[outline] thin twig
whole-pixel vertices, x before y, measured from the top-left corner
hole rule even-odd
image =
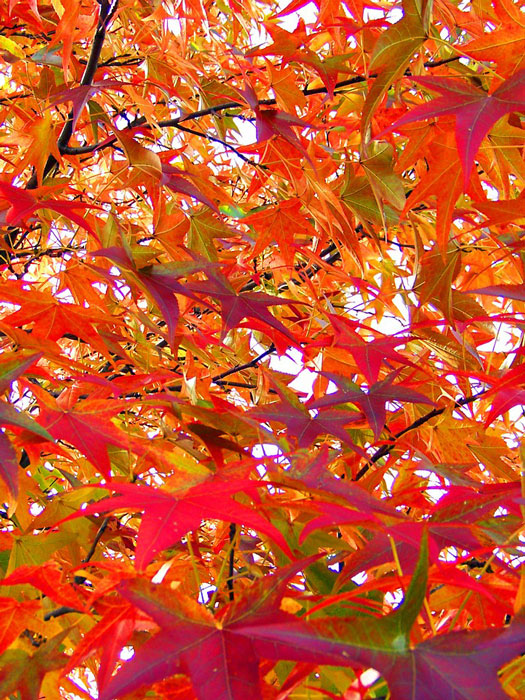
[[[80,86],[89,86],[92,84],[98,65],[106,34],[107,27],[117,8],[118,0],[111,2],[107,0],[102,0],[100,4],[100,11],[99,18],[89,57],[80,82]],[[73,134],[74,118],[74,111],[72,108],[57,140],[58,152],[63,153],[69,142]],[[44,177],[58,165],[56,158],[51,154],[47,160],[44,170]],[[26,189],[33,189],[38,185],[36,172],[27,184]]]
[[[236,156],[253,167],[258,168],[267,169],[269,167],[254,161],[238,151],[236,147],[220,138],[179,124],[175,124],[175,128],[184,132],[189,133],[204,138],[209,141],[223,145],[226,148],[236,154]]]
[[[106,516],[102,522],[96,534],[90,549],[84,559],[82,559],[82,563],[86,563],[90,561],[94,554],[97,546],[108,525],[110,520],[110,516]]]
[[[228,590],[229,600],[234,602],[234,576],[235,546],[235,542],[237,530],[236,523],[230,523],[229,534],[230,543],[229,554],[229,567],[228,576],[226,582]]]
[[[53,618],[59,617],[63,615],[71,613],[75,613],[82,614],[82,611],[72,607],[66,606],[62,606],[48,612],[44,614],[44,621],[47,621]]]
[[[353,480],[358,481],[368,472],[372,465],[391,452],[396,446],[396,441],[405,434],[421,426],[433,418],[442,414],[450,407],[446,406],[438,409],[434,409],[426,414],[417,419],[409,425],[394,435],[391,443],[382,445],[371,457],[367,463],[362,467]],[[476,394],[460,399],[454,402],[454,408],[459,408],[469,404],[480,398],[487,393],[488,389],[484,389]]]
[[[236,366],[219,374],[212,378],[212,382],[216,383],[219,380],[221,380],[233,374],[241,371],[245,369],[251,368],[257,366],[260,361],[269,355],[274,353],[276,350],[276,346],[272,343],[269,348],[255,358],[241,365]]]

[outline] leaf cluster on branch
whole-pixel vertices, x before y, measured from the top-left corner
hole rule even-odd
[[[290,0],[11,0],[0,6],[0,393],[0,698],[219,700],[314,698],[417,700],[492,700],[525,697],[524,448],[525,364],[524,202],[525,13],[514,0]]]

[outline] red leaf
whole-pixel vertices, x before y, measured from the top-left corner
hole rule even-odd
[[[7,649],[10,645],[26,627],[30,627],[35,617],[40,611],[41,604],[39,600],[20,602],[10,598],[0,597],[0,618],[1,622],[0,631],[0,653]]]
[[[221,306],[221,315],[223,319],[223,338],[229,330],[234,328],[244,319],[254,318],[260,321],[283,334],[297,346],[297,341],[287,328],[269,312],[268,307],[278,305],[290,305],[294,302],[260,292],[246,292],[236,293],[226,277],[218,272],[208,272],[209,280],[205,282],[195,282],[188,284],[188,288],[195,292],[206,294],[218,300]]]
[[[507,285],[498,285],[476,289],[468,290],[468,293],[502,297],[519,301],[525,301],[525,284],[509,284]]]
[[[432,401],[422,394],[401,384],[393,383],[398,374],[394,372],[385,379],[373,385],[365,392],[344,377],[329,373],[323,374],[336,384],[340,385],[343,389],[316,400],[308,406],[312,408],[318,408],[330,405],[340,404],[349,402],[354,403],[361,407],[373,431],[376,441],[380,436],[386,422],[386,403],[394,401],[429,404],[434,405]]]
[[[506,114],[514,111],[525,112],[525,69],[522,69],[505,81],[490,95],[459,79],[431,77],[413,77],[411,80],[443,95],[427,104],[420,105],[391,125],[386,131],[393,131],[404,124],[425,119],[452,114],[456,115],[456,140],[461,159],[464,177],[464,189],[467,187],[474,160],[483,139],[495,123]]]
[[[353,443],[344,427],[359,419],[358,414],[345,411],[321,411],[313,417],[308,408],[297,400],[292,403],[290,393],[283,391],[282,387],[274,383],[277,392],[281,398],[281,401],[252,409],[245,415],[263,422],[274,421],[285,424],[288,430],[287,437],[296,440],[299,448],[308,447],[321,435],[333,435],[359,453],[364,455],[364,452]]]
[[[39,200],[27,191],[0,181],[0,197],[10,202],[11,206],[7,212],[5,219],[8,224],[15,225],[21,223],[24,219],[40,209],[48,209],[64,216],[83,228],[97,240],[98,238],[97,234],[83,217],[76,213],[76,209],[101,209],[101,207],[94,204],[89,204],[77,201],[53,200]]]
[[[381,365],[388,359],[398,362],[404,365],[415,366],[409,359],[396,352],[394,348],[409,341],[411,337],[380,337],[368,342],[364,341],[357,331],[356,324],[343,317],[332,314],[329,317],[335,332],[335,347],[341,347],[350,351],[357,365],[369,383],[373,384],[377,381]]]
[[[288,556],[292,556],[291,551],[281,533],[255,510],[235,501],[232,496],[241,491],[253,494],[257,486],[267,485],[248,480],[232,480],[225,482],[218,479],[199,484],[180,495],[170,494],[149,486],[133,484],[119,484],[97,485],[98,487],[113,491],[119,495],[97,502],[74,514],[70,518],[122,509],[127,510],[140,510],[144,512],[138,535],[135,557],[135,564],[139,570],[143,570],[155,557],[159,552],[176,544],[187,533],[199,527],[203,519],[211,518],[234,522],[262,532],[275,542]]]
[[[52,562],[47,562],[38,566],[20,566],[8,576],[0,582],[0,586],[10,586],[20,584],[29,584],[39,589],[42,593],[58,603],[83,610],[86,604],[70,584],[64,583],[62,572],[57,564]]]
[[[132,447],[140,453],[147,452],[147,447],[117,427],[111,420],[124,406],[129,407],[129,402],[115,400],[110,403],[104,401],[86,400],[78,402],[78,406],[62,408],[52,396],[32,385],[31,389],[39,399],[40,413],[37,421],[57,440],[64,440],[85,455],[88,460],[107,477],[111,477],[111,467],[107,450],[107,446],[113,446],[128,450]],[[66,394],[62,394],[61,399],[66,400]]]
[[[0,476],[3,479],[12,495],[16,498],[18,494],[18,476],[19,462],[15,450],[4,433],[0,432]]]

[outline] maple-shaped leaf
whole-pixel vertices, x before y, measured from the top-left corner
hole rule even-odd
[[[206,607],[183,595],[176,594],[166,586],[154,585],[143,579],[130,580],[120,585],[118,590],[125,599],[150,616],[160,626],[160,632],[140,648],[135,655],[99,693],[99,700],[110,700],[145,685],[149,685],[177,673],[185,673],[190,676],[194,690],[199,700],[240,700],[248,697],[262,699],[259,681],[259,657],[264,655],[254,649],[251,630],[268,627],[271,634],[272,625],[285,624],[302,624],[296,617],[279,610],[279,603],[285,591],[286,583],[299,569],[312,561],[315,557],[279,571],[276,575],[262,579],[244,596],[221,610],[214,617]]]
[[[334,91],[339,73],[349,73],[353,72],[348,66],[348,56],[344,55],[330,56],[323,59],[316,52],[305,46],[306,42],[312,41],[316,34],[307,34],[305,24],[301,19],[296,30],[292,33],[272,22],[264,23],[265,28],[272,37],[273,43],[267,47],[248,50],[246,55],[250,57],[275,55],[282,56],[284,65],[291,62],[307,65],[315,70],[325,86],[329,97],[333,98]]]
[[[297,199],[291,199],[280,202],[276,205],[266,206],[244,218],[242,222],[253,227],[257,235],[256,241],[252,253],[253,258],[257,257],[274,241],[282,251],[285,261],[289,266],[293,265],[297,236],[304,236],[309,239],[316,235],[316,231],[309,219],[303,212],[301,202]]]
[[[352,507],[365,512],[375,512],[401,519],[406,517],[403,513],[397,510],[384,499],[379,499],[367,491],[358,484],[347,479],[337,478],[328,468],[331,462],[330,451],[326,445],[322,445],[313,459],[311,455],[296,455],[291,458],[292,465],[286,475],[306,486],[311,490],[317,491],[323,494],[329,493],[342,500]]]
[[[70,517],[77,517],[123,509],[127,511],[134,510],[144,512],[138,534],[135,556],[135,566],[142,571],[155,557],[159,552],[176,544],[187,533],[198,528],[203,519],[212,518],[241,524],[265,534],[276,543],[288,556],[292,556],[290,549],[281,533],[255,510],[236,501],[231,497],[237,493],[242,492],[254,494],[258,485],[266,486],[250,480],[238,480],[222,481],[218,479],[204,482],[195,486],[180,494],[171,494],[149,486],[133,484],[110,484],[97,486],[120,494],[90,505]]]
[[[99,334],[100,329],[108,325],[108,318],[93,309],[70,303],[66,303],[55,297],[50,291],[39,289],[37,285],[32,285],[29,289],[27,283],[20,284],[13,281],[5,287],[3,293],[5,299],[20,306],[18,310],[3,317],[2,321],[13,327],[20,327],[32,324],[32,334],[40,338],[56,341],[63,337],[74,329],[75,335],[90,344],[103,354],[107,354],[107,349]]]
[[[62,643],[69,633],[69,628],[59,633],[36,648],[32,654],[21,648],[9,649],[0,656],[0,696],[5,697],[15,695],[22,700],[33,700],[42,697],[40,693],[42,683],[46,674],[55,671],[64,667],[69,658],[62,650]]]
[[[297,136],[294,132],[291,127],[296,126],[302,128],[312,128],[311,124],[307,123],[295,116],[284,111],[266,107],[261,107],[255,91],[252,85],[248,81],[243,89],[237,88],[237,90],[253,110],[256,116],[256,135],[257,143],[261,143],[270,139],[274,136],[280,136],[298,150],[311,162],[307,153]]]
[[[111,466],[107,450],[108,446],[115,446],[127,451],[133,447],[139,453],[147,451],[147,447],[116,426],[111,419],[125,408],[129,408],[129,402],[118,400],[108,402],[101,400],[83,400],[72,406],[64,405],[66,395],[61,395],[62,403],[58,402],[52,395],[31,384],[31,389],[38,399],[40,411],[37,422],[47,431],[46,436],[50,435],[57,440],[63,440],[77,449],[100,471],[107,477],[111,477]]]
[[[26,190],[10,185],[4,182],[0,182],[0,198],[8,201],[11,205],[5,216],[6,223],[15,226],[21,223],[26,217],[30,216],[36,211],[40,209],[47,209],[66,217],[88,232],[98,241],[98,236],[86,220],[86,219],[78,214],[76,210],[95,209],[101,209],[100,206],[77,201],[55,200],[39,200]]]
[[[317,408],[351,402],[359,406],[365,415],[374,434],[376,441],[380,436],[386,421],[386,403],[396,401],[434,405],[433,401],[421,393],[400,383],[393,384],[399,372],[393,372],[383,380],[371,385],[366,392],[345,377],[331,373],[325,372],[323,374],[341,388],[340,390],[316,400],[309,404],[309,408]]]
[[[104,257],[115,263],[119,268],[128,282],[137,286],[149,295],[159,309],[166,322],[168,330],[168,340],[171,345],[174,341],[175,333],[180,314],[179,304],[174,294],[184,295],[199,301],[186,285],[182,284],[179,279],[194,272],[202,270],[206,263],[191,261],[180,261],[162,264],[138,266],[132,258],[128,250],[115,246],[94,251],[94,257]]]
[[[415,566],[423,535],[428,531],[430,559],[432,563],[439,564],[439,556],[444,547],[453,547],[473,553],[484,548],[483,525],[487,525],[487,519],[500,505],[518,514],[519,482],[509,484],[478,485],[474,487],[459,487],[449,486],[447,491],[429,513],[429,517],[422,522],[406,521],[389,526],[386,532],[378,532],[367,542],[366,546],[349,555],[345,561],[345,565],[340,577],[340,584],[360,572],[394,561],[391,538],[395,540],[397,553],[403,572],[412,572]],[[476,526],[478,522],[481,526],[481,530]]]
[[[333,328],[335,337],[335,346],[344,348],[352,354],[357,365],[369,383],[373,384],[377,381],[382,364],[387,364],[387,360],[393,360],[402,364],[415,367],[414,363],[399,353],[395,351],[395,347],[405,344],[412,338],[405,336],[379,337],[367,342],[362,337],[357,331],[357,324],[341,316],[330,314],[329,318]]]
[[[442,95],[429,103],[416,107],[389,127],[386,131],[391,131],[404,124],[425,119],[452,114],[456,116],[456,141],[461,160],[464,179],[463,186],[467,188],[474,160],[483,139],[496,122],[511,111],[525,112],[525,69],[521,69],[505,81],[491,94],[486,93],[461,79],[434,77],[412,77],[416,83]]]
[[[313,416],[308,407],[298,399],[295,394],[273,381],[274,385],[281,401],[251,409],[245,415],[249,418],[264,422],[278,422],[287,426],[287,437],[297,441],[298,448],[309,447],[320,435],[333,435],[359,453],[364,455],[363,451],[354,444],[344,427],[359,419],[358,414],[345,411],[319,411]]]
[[[222,336],[224,337],[228,331],[236,327],[244,319],[254,318],[260,321],[283,334],[297,346],[297,341],[291,332],[277,319],[269,312],[268,307],[278,305],[294,305],[293,301],[269,295],[262,292],[244,292],[236,293],[234,289],[226,277],[220,273],[209,271],[209,280],[205,282],[193,282],[186,285],[191,291],[208,295],[218,300],[221,306],[221,314],[223,321],[223,329]]]

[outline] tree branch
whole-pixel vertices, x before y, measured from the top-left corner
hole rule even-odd
[[[67,606],[61,606],[44,614],[44,621],[47,621],[53,618],[59,617],[71,613],[75,613],[82,614],[82,611],[78,610],[75,608]]]
[[[80,82],[80,86],[89,86],[92,84],[98,65],[106,34],[107,27],[117,8],[118,4],[118,0],[101,0],[99,18],[90,54]],[[68,145],[70,139],[73,133],[74,119],[74,112],[72,108],[68,115],[68,119],[64,125],[57,141],[58,150],[62,153],[64,148]],[[49,157],[44,170],[44,175],[57,165],[56,159],[52,156]]]
[[[229,538],[230,542],[228,568],[229,567],[226,583],[228,590],[229,600],[234,602],[234,578],[235,546],[235,542],[237,530],[236,523],[232,522],[229,528]]]
[[[268,170],[268,167],[262,164],[257,163],[240,152],[232,145],[220,138],[185,126],[176,123],[175,128],[184,132],[192,134],[206,139],[212,142],[221,144],[227,149],[233,152],[239,158],[253,167]]]
[[[396,441],[405,434],[423,425],[431,419],[444,413],[450,406],[446,406],[438,409],[434,409],[426,414],[417,419],[412,423],[394,435],[392,439],[392,443],[383,445],[373,454],[369,460],[356,475],[353,481],[358,481],[368,472],[372,465],[391,452],[396,446]],[[487,393],[488,389],[484,389],[476,394],[455,401],[454,408],[459,408],[469,404],[480,398]]]
[[[105,38],[107,27],[117,9],[118,0],[100,0],[100,14],[89,58],[80,82],[82,86],[91,85],[95,74]],[[74,112],[72,108],[57,140],[57,146],[60,153],[65,153],[70,139],[73,133],[74,120]],[[9,263],[9,249],[14,247],[22,229],[12,227],[4,237],[5,246],[7,250],[0,250],[0,264]],[[43,178],[58,167],[58,161],[51,153],[46,160],[43,172]],[[36,170],[27,183],[25,190],[37,189],[38,184],[38,176]]]
[[[221,380],[233,374],[241,371],[245,369],[251,368],[257,366],[260,361],[269,355],[274,353],[276,350],[276,346],[272,343],[269,348],[255,358],[244,364],[236,366],[212,378],[212,382],[217,383]]]

